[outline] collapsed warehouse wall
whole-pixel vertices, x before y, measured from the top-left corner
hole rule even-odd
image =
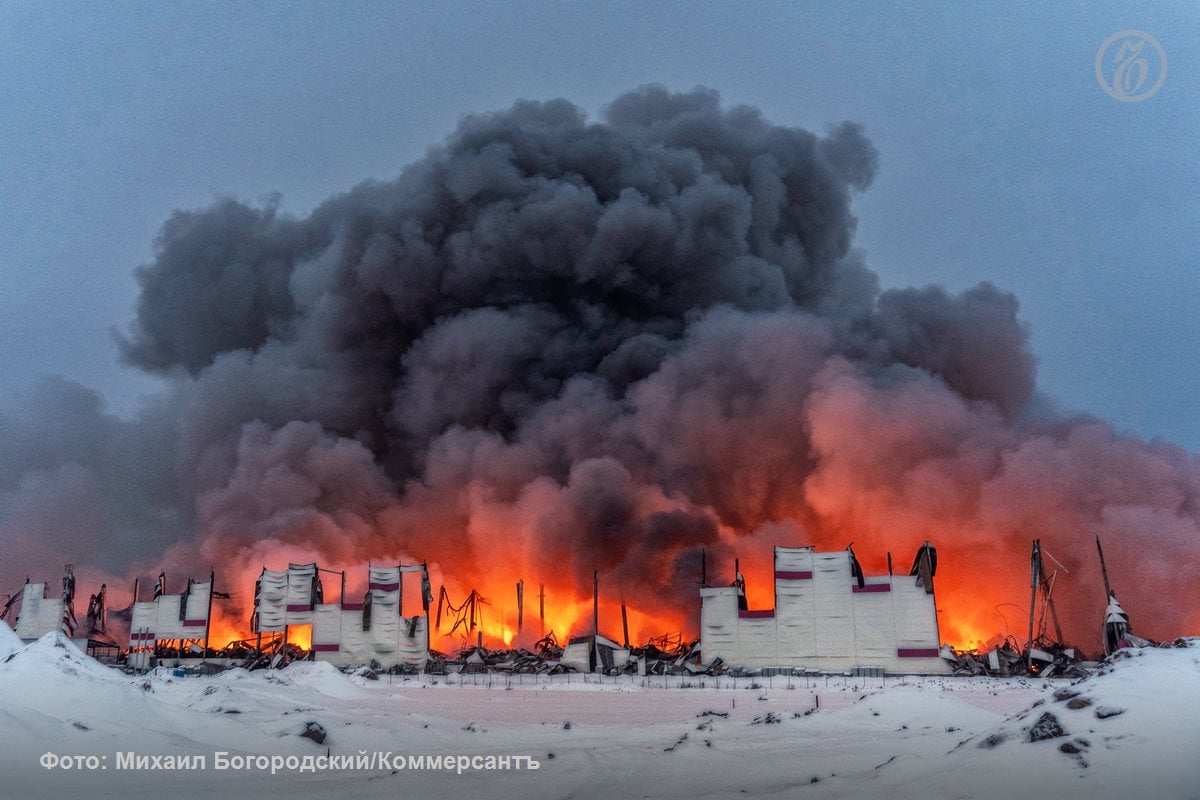
[[[301,565],[290,563],[287,570],[277,571],[264,569],[256,582],[254,601],[255,605],[250,629],[255,633],[282,633],[290,625],[313,625],[315,606],[323,600],[323,589],[317,565],[312,563]]]
[[[71,593],[73,596],[73,578],[68,572],[68,578],[64,580],[64,591],[62,595],[48,596],[46,583],[26,583],[23,588],[20,611],[14,631],[25,642],[35,640],[48,633],[60,631],[69,637],[73,635],[75,627],[74,614],[67,596],[66,580],[70,579],[72,583]]]
[[[189,578],[185,590],[179,595],[166,593],[166,574],[161,572],[151,601],[135,601],[131,607],[128,665],[135,669],[148,669],[153,662],[163,666],[172,665],[184,657],[206,657],[210,625],[213,594],[213,574],[204,582]],[[167,643],[179,643],[173,659],[165,657],[162,646]]]
[[[775,549],[775,608],[763,610],[745,609],[743,588],[737,585],[701,588],[701,648],[706,664],[719,658],[728,666],[752,669],[779,667],[838,671],[870,669],[893,673],[947,674],[952,669],[941,657],[935,599],[933,592],[934,550],[926,544],[920,551],[911,576],[864,576],[852,551],[816,552],[813,547]]]
[[[383,668],[402,667],[419,670],[424,668],[429,658],[429,636],[428,609],[431,598],[426,568],[422,565],[387,567],[369,566],[369,584],[362,603],[348,602],[344,597],[336,604],[317,604],[313,613],[312,651],[316,660],[329,662],[340,667],[376,663]],[[404,573],[420,573],[424,615],[403,616],[402,597]]]

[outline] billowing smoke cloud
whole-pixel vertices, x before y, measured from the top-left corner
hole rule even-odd
[[[120,494],[130,508],[169,508],[181,534],[171,558],[236,566],[270,553],[305,553],[342,565],[402,556],[428,559],[444,580],[460,588],[508,585],[518,575],[582,597],[596,568],[640,607],[693,615],[701,549],[725,575],[735,552],[751,564],[768,564],[771,543],[843,547],[848,541],[877,570],[889,548],[903,563],[927,536],[942,548],[943,632],[958,639],[1021,627],[998,604],[1024,601],[1029,540],[1038,536],[1071,571],[1072,590],[1058,590],[1070,636],[1091,647],[1101,602],[1090,537],[1103,534],[1122,578],[1117,587],[1147,634],[1165,635],[1196,624],[1200,464],[1178,448],[1123,437],[1098,421],[1034,413],[1034,366],[1015,298],[986,283],[956,296],[937,288],[882,291],[853,245],[852,194],[870,186],[878,156],[857,124],[845,123],[823,136],[772,124],[750,107],[722,108],[716,93],[646,87],[617,98],[594,123],[568,101],[520,102],[507,111],[467,117],[446,141],[392,181],[363,183],[301,218],[231,200],[170,217],[158,238],[156,260],[140,269],[137,319],[119,344],[128,363],[170,378],[173,422],[128,424],[147,446],[148,487]],[[0,526],[9,525],[43,493],[88,491],[103,505],[112,471],[100,444],[76,456],[64,444],[44,463],[29,460],[43,443],[28,442],[0,458]],[[95,524],[122,530],[85,538],[144,551],[162,547],[161,526],[136,523],[137,513]],[[113,426],[93,404],[77,415],[91,440]]]
[[[91,578],[97,586],[106,576],[127,574],[130,567],[163,550],[192,528],[191,499],[183,492],[176,467],[179,443],[178,412],[173,393],[156,399],[129,421],[106,414],[96,393],[69,381],[46,378],[26,395],[14,399],[0,414],[0,595],[14,591],[25,577],[57,583],[64,561],[92,566]]]

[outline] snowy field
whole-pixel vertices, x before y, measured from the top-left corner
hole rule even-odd
[[[1089,798],[1200,799],[1200,639],[1189,648],[1140,650],[1082,682],[975,678],[663,679],[622,678],[463,676],[365,679],[319,664],[297,664],[278,672],[231,671],[212,678],[173,678],[168,671],[136,679],[98,665],[55,634],[24,648],[8,628],[0,624],[0,798],[299,798],[304,797],[373,798]],[[216,769],[215,754],[294,757],[291,762],[378,752],[400,756],[459,756],[484,766],[488,756],[518,756],[539,762],[537,770],[383,768],[299,770]],[[117,769],[121,752],[153,757],[205,756],[204,770]],[[42,767],[48,752],[58,759],[94,756],[105,769]],[[328,734],[322,745],[299,735],[313,721]],[[1031,743],[1035,729],[1057,736]],[[1041,718],[1048,712],[1061,730]]]

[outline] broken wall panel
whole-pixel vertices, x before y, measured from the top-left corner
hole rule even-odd
[[[288,625],[307,625],[313,623],[314,609],[319,599],[320,587],[317,564],[291,565],[284,571],[263,570],[256,585],[255,609],[255,631],[259,633],[281,633]]]
[[[18,637],[24,640],[36,639],[50,632],[63,631],[64,625],[64,599],[60,596],[46,597],[46,583],[27,583],[24,587],[20,610],[14,630]]]
[[[705,663],[720,659],[729,666],[750,669],[773,668],[799,668],[838,671],[857,669],[878,669],[894,673],[946,674],[952,668],[940,657],[935,600],[920,579],[909,576],[856,576],[852,552],[818,553],[812,548],[775,548],[775,609],[738,610],[736,587],[701,588],[701,646]]]
[[[133,604],[130,628],[130,645],[135,646],[152,646],[158,641],[181,640],[203,640],[208,626],[212,585],[211,581],[199,582],[190,581],[187,590],[180,595],[163,594],[150,601],[142,601]]]
[[[315,659],[341,666],[367,665],[374,661],[384,668],[400,666],[419,669],[424,667],[429,657],[429,629],[427,616],[403,616],[401,606],[402,579],[404,573],[424,572],[422,565],[388,567],[370,566],[368,573],[368,589],[361,603],[344,599],[338,604],[317,604],[313,611],[312,649]]]

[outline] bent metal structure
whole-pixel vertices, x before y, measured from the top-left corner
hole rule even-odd
[[[798,668],[826,671],[862,671],[911,674],[947,674],[952,667],[941,658],[933,579],[936,568],[936,550],[926,542],[919,551],[910,575],[864,576],[851,548],[838,552],[816,552],[813,547],[774,549],[775,606],[769,610],[746,609],[743,584],[740,573],[732,587],[701,587],[701,645],[705,663],[720,658],[726,665],[745,669]]]

